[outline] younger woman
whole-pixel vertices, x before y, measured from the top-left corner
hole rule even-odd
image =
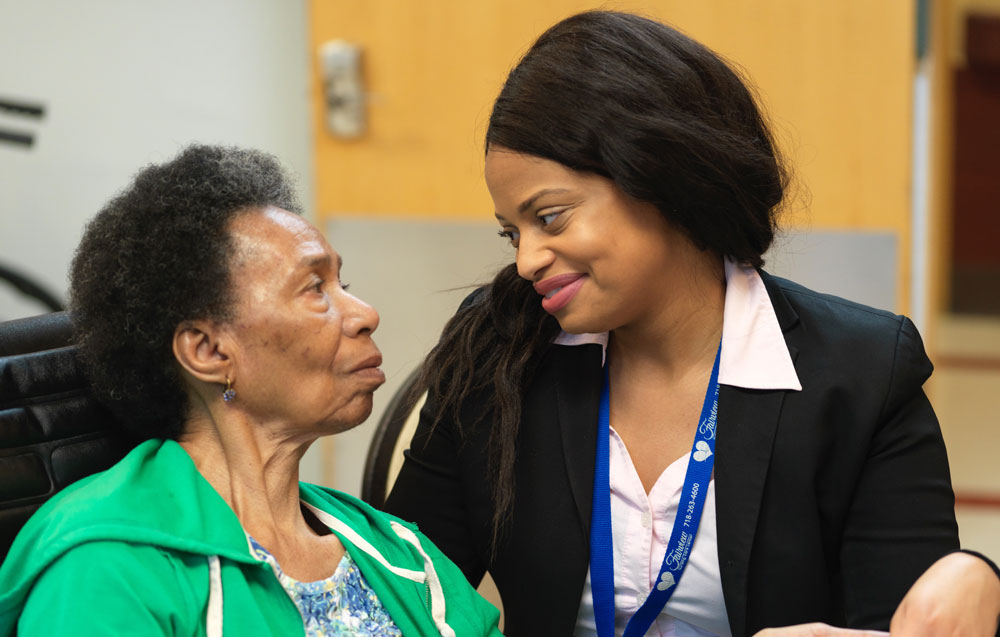
[[[502,233],[517,249],[516,261],[464,302],[424,366],[424,384],[431,393],[411,449],[386,508],[418,524],[474,583],[490,570],[503,599],[507,634],[746,635],[767,627],[815,622],[884,630],[908,588],[934,561],[959,548],[947,460],[937,420],[921,388],[932,370],[916,330],[907,318],[809,290],[761,271],[787,180],[771,135],[744,82],[710,50],[670,28],[639,16],[593,11],[566,19],[543,34],[508,77],[492,111],[487,134],[485,175]],[[987,590],[995,622],[1000,585],[985,562],[956,556]]]

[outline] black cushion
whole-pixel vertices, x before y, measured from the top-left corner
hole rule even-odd
[[[72,326],[69,314],[60,312],[0,323],[0,561],[5,557],[14,538],[27,519],[53,494],[76,480],[109,467],[125,455],[135,444],[116,421],[110,411],[94,399],[80,367],[72,341]]]

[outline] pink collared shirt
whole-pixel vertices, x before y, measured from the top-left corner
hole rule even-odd
[[[647,495],[623,442],[612,427],[610,434],[610,474],[612,530],[614,542],[616,634],[622,634],[628,621],[645,599],[657,579],[678,507],[689,455],[677,459],[665,469]],[[726,290],[719,384],[751,389],[802,390],[768,294],[757,271],[725,260]],[[701,522],[682,578],[674,594],[647,633],[662,637],[731,636],[723,595],[717,547],[714,477],[709,484]],[[589,570],[577,619],[575,635],[585,636],[596,635]],[[572,335],[563,333],[556,339],[555,344],[568,346],[598,342],[607,347],[608,333]]]

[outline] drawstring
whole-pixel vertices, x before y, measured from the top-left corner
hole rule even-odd
[[[309,510],[314,513],[321,522],[344,537],[359,549],[367,554],[393,573],[415,582],[427,584],[431,597],[431,615],[442,637],[455,637],[455,631],[446,623],[445,599],[442,586],[438,577],[432,561],[423,549],[418,538],[410,529],[394,521],[389,521],[397,536],[416,547],[424,560],[425,572],[401,568],[391,565],[378,550],[351,528],[341,521],[328,513],[306,503]]]
[[[206,615],[206,637],[223,637],[223,593],[221,575],[220,561],[218,556],[208,556],[209,574],[210,581],[208,605]]]
[[[306,503],[307,507],[316,515],[319,520],[333,530],[339,533],[358,548],[376,560],[384,567],[397,575],[418,583],[424,583],[426,578],[424,573],[416,570],[406,569],[392,565],[379,553],[377,549],[355,531],[340,520],[321,510],[317,509]]]
[[[423,549],[418,538],[410,529],[391,519],[390,524],[399,537],[415,546],[424,560],[427,582],[431,595],[431,607],[432,617],[442,637],[455,637],[455,631],[446,623],[446,604],[442,586],[438,577],[432,561]]]

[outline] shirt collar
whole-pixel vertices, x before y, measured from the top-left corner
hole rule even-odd
[[[802,389],[773,307],[759,273],[753,267],[744,267],[725,259],[726,290],[719,383],[749,389],[798,391]],[[553,344],[568,346],[588,344],[600,344],[605,355],[608,341],[608,333],[586,334],[572,334],[560,332]]]

